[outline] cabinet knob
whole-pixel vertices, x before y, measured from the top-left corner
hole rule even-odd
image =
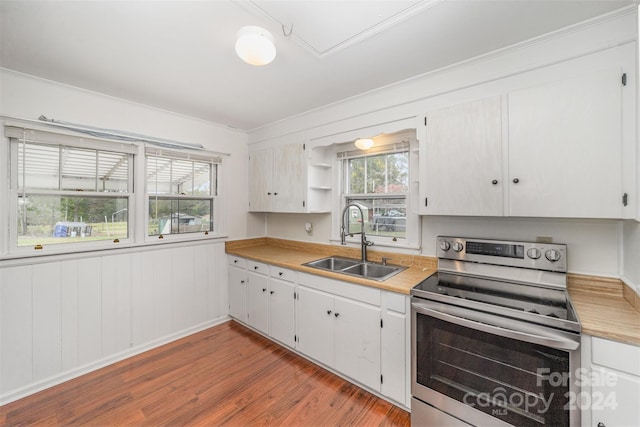
[[[257,270],[259,267],[258,266],[254,266],[254,270]]]
[[[275,195],[278,195],[278,193],[276,192],[272,193]]]
[[[495,179],[491,181],[492,185],[496,185],[498,184],[498,180]]]
[[[283,275],[283,272],[280,272],[278,273],[280,277],[281,276]]]
[[[265,292],[266,292],[267,289],[266,288],[262,288],[262,291]]]
[[[332,311],[331,310],[327,310],[327,314],[330,315],[331,315]]]
[[[606,425],[604,423],[600,422],[597,424],[597,427],[606,427]]]
[[[274,294],[276,292],[274,291],[270,291],[270,294]]]
[[[519,183],[519,179],[518,178],[514,178],[513,181],[514,184],[518,184]]]
[[[336,312],[335,314],[334,312],[334,316],[337,318],[341,315],[340,314]]]
[[[237,258],[235,261],[234,259],[234,263],[237,263],[238,262]]]
[[[268,192],[267,195],[271,195],[271,192]]]
[[[243,284],[245,283],[245,280],[241,280],[240,283]]]

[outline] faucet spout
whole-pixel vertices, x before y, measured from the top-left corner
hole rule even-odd
[[[362,209],[357,204],[351,203],[346,206],[342,212],[341,221],[340,233],[341,239],[341,244],[346,246],[346,235],[361,234],[361,262],[367,262],[367,247],[372,245],[375,243],[373,242],[366,240],[364,215]],[[350,207],[354,207],[359,211],[361,220],[361,232],[351,233],[349,231],[349,222],[346,218]]]

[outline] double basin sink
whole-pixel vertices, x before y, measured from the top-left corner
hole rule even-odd
[[[306,266],[332,272],[379,281],[384,281],[407,268],[400,266],[386,265],[370,262],[365,262],[355,259],[342,257],[332,256],[303,264]]]

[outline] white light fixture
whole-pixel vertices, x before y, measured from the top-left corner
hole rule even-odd
[[[238,32],[235,47],[236,52],[241,59],[250,65],[261,66],[272,62],[276,55],[276,50],[272,34],[268,31],[260,27],[254,26],[244,26]]]
[[[355,141],[355,145],[358,149],[363,150],[367,150],[371,148],[374,144],[374,143],[373,139],[367,138],[360,138]]]

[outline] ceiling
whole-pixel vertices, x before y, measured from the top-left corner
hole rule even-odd
[[[216,0],[186,1],[76,1],[0,0],[0,66],[28,74],[187,115],[248,131],[282,119],[523,41],[632,4],[633,0],[370,0],[346,1],[329,0],[245,1]],[[245,25],[260,25],[272,32],[278,52],[275,61],[266,66],[256,67],[245,64],[234,53],[235,33]]]

